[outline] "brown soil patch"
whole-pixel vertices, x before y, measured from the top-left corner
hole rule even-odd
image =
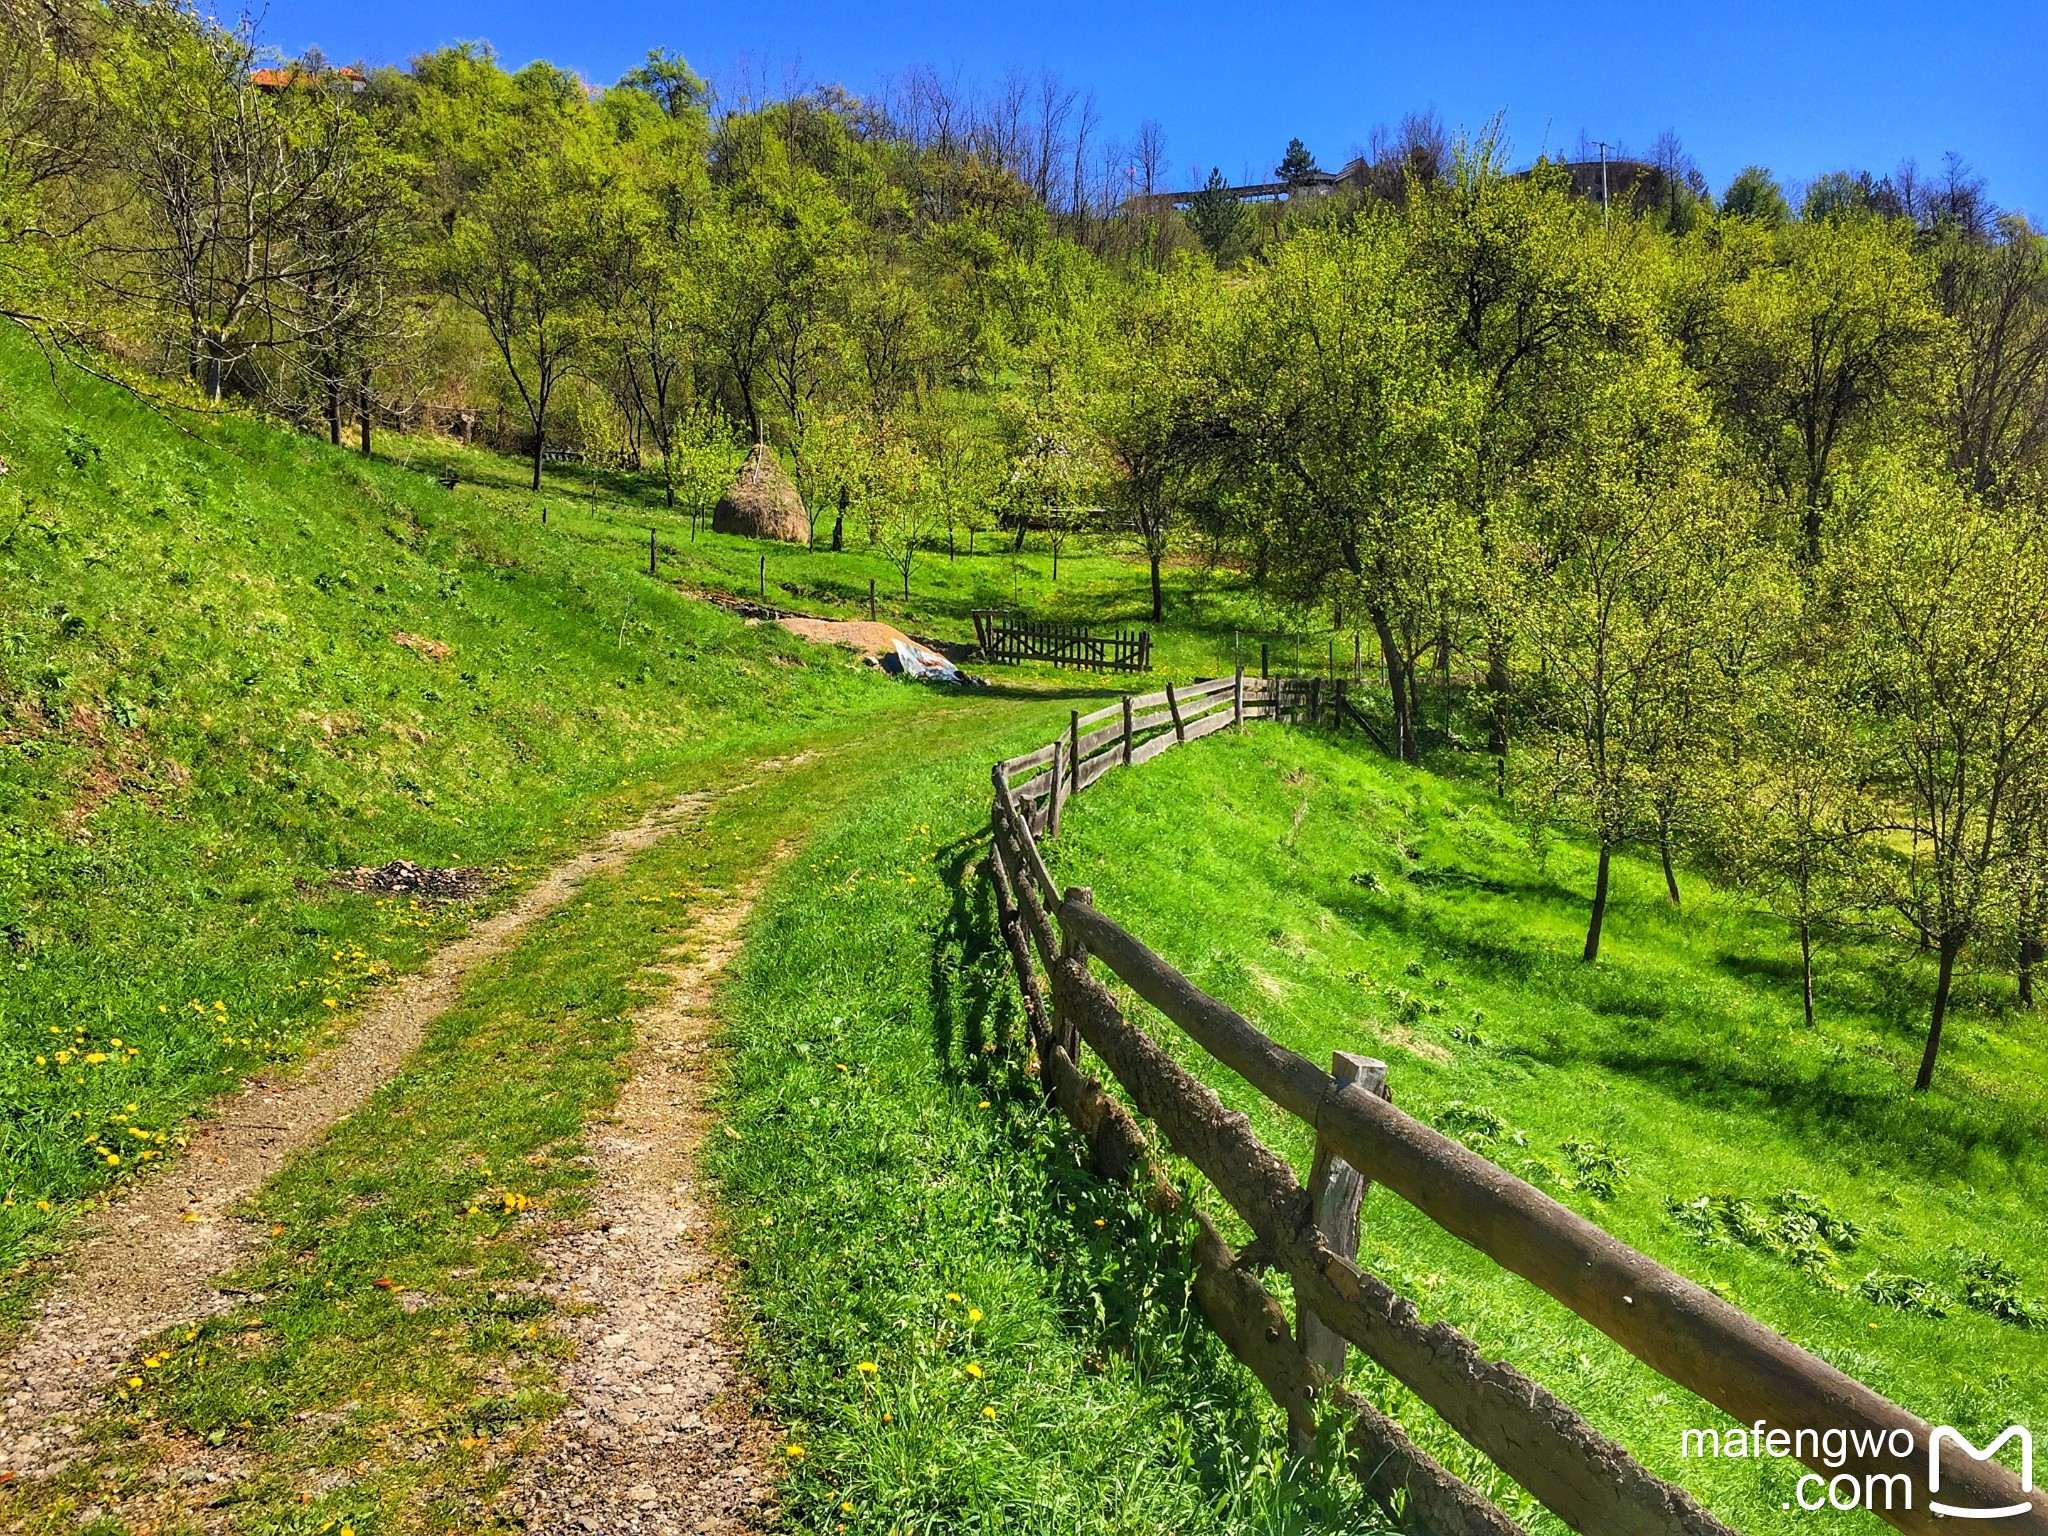
[[[237,1302],[211,1282],[253,1252],[261,1231],[232,1213],[300,1148],[361,1105],[418,1045],[431,1023],[455,1001],[461,981],[475,966],[506,949],[519,931],[564,903],[582,882],[701,817],[711,797],[691,793],[666,804],[551,871],[518,899],[433,956],[421,971],[380,994],[365,1007],[349,1037],[289,1079],[253,1079],[198,1128],[180,1160],[100,1214],[68,1252],[65,1267],[13,1349],[0,1362],[0,1474],[38,1477],[59,1470],[78,1454],[77,1426],[118,1364],[142,1341],[173,1325],[228,1310]]]
[[[452,647],[447,643],[398,630],[391,637],[394,644],[413,650],[423,656],[436,661],[447,659],[452,653]]]
[[[722,1307],[723,1265],[709,1245],[710,1221],[698,1180],[698,1153],[707,1129],[705,1061],[714,1024],[714,991],[772,863],[726,902],[703,913],[666,975],[672,982],[661,1002],[636,1016],[637,1042],[632,1074],[610,1119],[591,1139],[602,1174],[587,1216],[549,1244],[545,1257],[554,1275],[541,1288],[562,1305],[559,1324],[578,1345],[561,1378],[570,1405],[548,1425],[538,1457],[516,1477],[511,1499],[528,1532],[557,1536],[586,1532],[723,1533],[765,1526],[775,1496],[767,1462],[775,1431],[752,1411],[752,1393]]]

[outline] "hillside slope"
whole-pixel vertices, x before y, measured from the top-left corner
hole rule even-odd
[[[1681,872],[1685,907],[1670,905],[1655,860],[1620,859],[1601,962],[1578,958],[1595,860],[1589,847],[1559,838],[1539,843],[1449,757],[1422,773],[1321,733],[1260,726],[1110,777],[1070,807],[1047,857],[1056,880],[1092,886],[1096,904],[1286,1045],[1319,1062],[1341,1049],[1384,1057],[1396,1102],[1927,1419],[1985,1437],[2048,1415],[2048,1189],[2036,1154],[2048,1115],[2036,1057],[2037,1028],[1992,976],[1961,989],[1946,1080],[1926,1096],[1911,1093],[1933,962],[1848,935],[1821,947],[1817,1027],[1802,1023],[1796,942],[1781,924],[1692,871]],[[1688,1486],[1738,1530],[1799,1529],[1790,1462],[1684,1460],[1682,1431],[1729,1422],[1382,1189],[1364,1205],[1363,1260],[1417,1303],[1544,1382],[1663,1476]],[[1311,1135],[1156,1020],[1156,1032],[1305,1173]],[[1454,1465],[1477,1460],[1385,1375],[1354,1362],[1361,1384]]]
[[[164,411],[76,370],[52,370],[18,334],[0,340],[0,804],[0,1156],[9,1172],[0,1218],[0,1269],[18,1265],[80,1201],[172,1148],[185,1115],[262,1060],[291,1056],[358,989],[413,963],[467,914],[332,890],[331,871],[395,859],[492,869],[502,889],[598,827],[778,743],[918,699],[834,649],[810,648],[680,596],[630,563],[458,487],[247,420]]]

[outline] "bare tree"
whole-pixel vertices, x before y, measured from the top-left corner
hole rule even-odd
[[[1131,150],[1140,192],[1149,199],[1157,194],[1159,179],[1165,167],[1167,151],[1167,137],[1161,125],[1156,120],[1148,119],[1140,124]]]

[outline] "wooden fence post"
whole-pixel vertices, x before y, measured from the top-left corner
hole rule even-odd
[[[1063,799],[1062,760],[1065,744],[1060,738],[1055,738],[1051,745],[1053,754],[1049,768],[1049,804],[1047,834],[1048,838],[1056,838],[1059,832]]]
[[[1262,640],[1260,650],[1260,676],[1263,680],[1269,676],[1269,642]]]
[[[761,554],[759,562],[758,594],[761,600],[765,601],[765,554]]]
[[[1240,665],[1235,668],[1233,688],[1233,727],[1241,732],[1244,720],[1244,668]]]
[[[1122,700],[1122,734],[1121,749],[1123,766],[1130,766],[1132,762],[1134,729],[1132,697],[1126,693]]]
[[[1080,787],[1078,780],[1080,760],[1079,732],[1079,710],[1070,710],[1068,766],[1071,782],[1071,792],[1077,793]]]
[[[649,535],[649,559],[648,574],[652,577],[657,575],[657,539],[656,530],[650,526]]]
[[[1185,729],[1173,685],[1169,680],[1164,687],[1177,744],[1185,744],[1186,738]]]
[[[1312,726],[1319,726],[1321,722],[1321,687],[1323,679],[1318,676],[1308,679],[1308,723]]]
[[[1367,1184],[1362,1175],[1318,1139],[1308,1187],[1313,1223],[1331,1251],[1351,1261],[1357,1257],[1360,1207]],[[1296,1329],[1303,1354],[1334,1383],[1343,1380],[1346,1346],[1344,1338],[1306,1307],[1299,1308]],[[1340,1085],[1355,1084],[1382,1098],[1386,1097],[1386,1062],[1349,1052],[1334,1052],[1331,1073]]]
[[[1054,1038],[1071,1062],[1080,1064],[1081,1046],[1078,1022],[1057,1005],[1055,1001]],[[1088,968],[1086,943],[1077,937],[1074,925],[1061,921],[1061,960],[1074,960],[1084,971]],[[1064,889],[1060,912],[1054,915],[1060,919],[1069,906],[1093,908],[1092,887],[1071,886]]]
[[[876,585],[875,578],[870,578],[870,590],[868,602],[869,614],[869,621],[874,623],[876,616]]]

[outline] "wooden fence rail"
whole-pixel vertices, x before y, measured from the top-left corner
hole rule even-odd
[[[1785,1431],[1815,1473],[1884,1492],[1868,1507],[1899,1530],[1923,1534],[1953,1528],[1923,1495],[1932,1427],[1475,1153],[1396,1108],[1384,1089],[1385,1064],[1340,1054],[1327,1073],[1201,990],[1094,906],[1087,888],[1057,888],[1038,842],[1057,833],[1064,802],[1111,771],[1247,720],[1339,723],[1345,702],[1313,680],[1248,678],[1237,675],[1130,698],[1071,720],[1059,739],[994,767],[989,876],[1045,1090],[1091,1147],[1098,1173],[1137,1188],[1149,1209],[1192,1221],[1196,1304],[1207,1322],[1285,1410],[1296,1449],[1310,1446],[1318,1399],[1349,1418],[1348,1445],[1364,1488],[1429,1533],[1507,1536],[1520,1527],[1413,1444],[1397,1424],[1341,1384],[1345,1344],[1360,1348],[1567,1526],[1588,1536],[1730,1536],[1686,1491],[1656,1477],[1546,1389],[1445,1323],[1423,1325],[1414,1306],[1356,1263],[1358,1203],[1368,1181],[1383,1186],[1461,1240],[1537,1286],[1660,1373],[1732,1415],[1736,1426]],[[1128,1020],[1091,968],[1099,963],[1215,1059],[1316,1132],[1317,1153],[1307,1186],[1200,1080]],[[1940,1499],[1953,1507],[2022,1510],[1996,1522],[2001,1532],[2048,1536],[2048,1506],[2002,1467],[1948,1441],[1940,1461]],[[1082,1069],[1083,1044],[1101,1061],[1142,1118],[1198,1170],[1255,1236],[1245,1253],[1234,1253],[1204,1213],[1185,1210],[1132,1111]],[[1294,1328],[1256,1273],[1266,1267],[1288,1274],[1298,1309]],[[1848,1456],[1832,1461],[1802,1430],[1847,1432]],[[1917,1460],[1896,1456],[1894,1431],[1911,1437]],[[1904,1472],[1912,1482],[1901,1503],[1888,1480]]]
[[[972,615],[982,659],[1000,663],[1042,661],[1091,670],[1148,671],[1151,665],[1151,638],[1148,630],[1119,628],[1102,634],[1083,624],[1033,620],[999,610],[973,610]]]

